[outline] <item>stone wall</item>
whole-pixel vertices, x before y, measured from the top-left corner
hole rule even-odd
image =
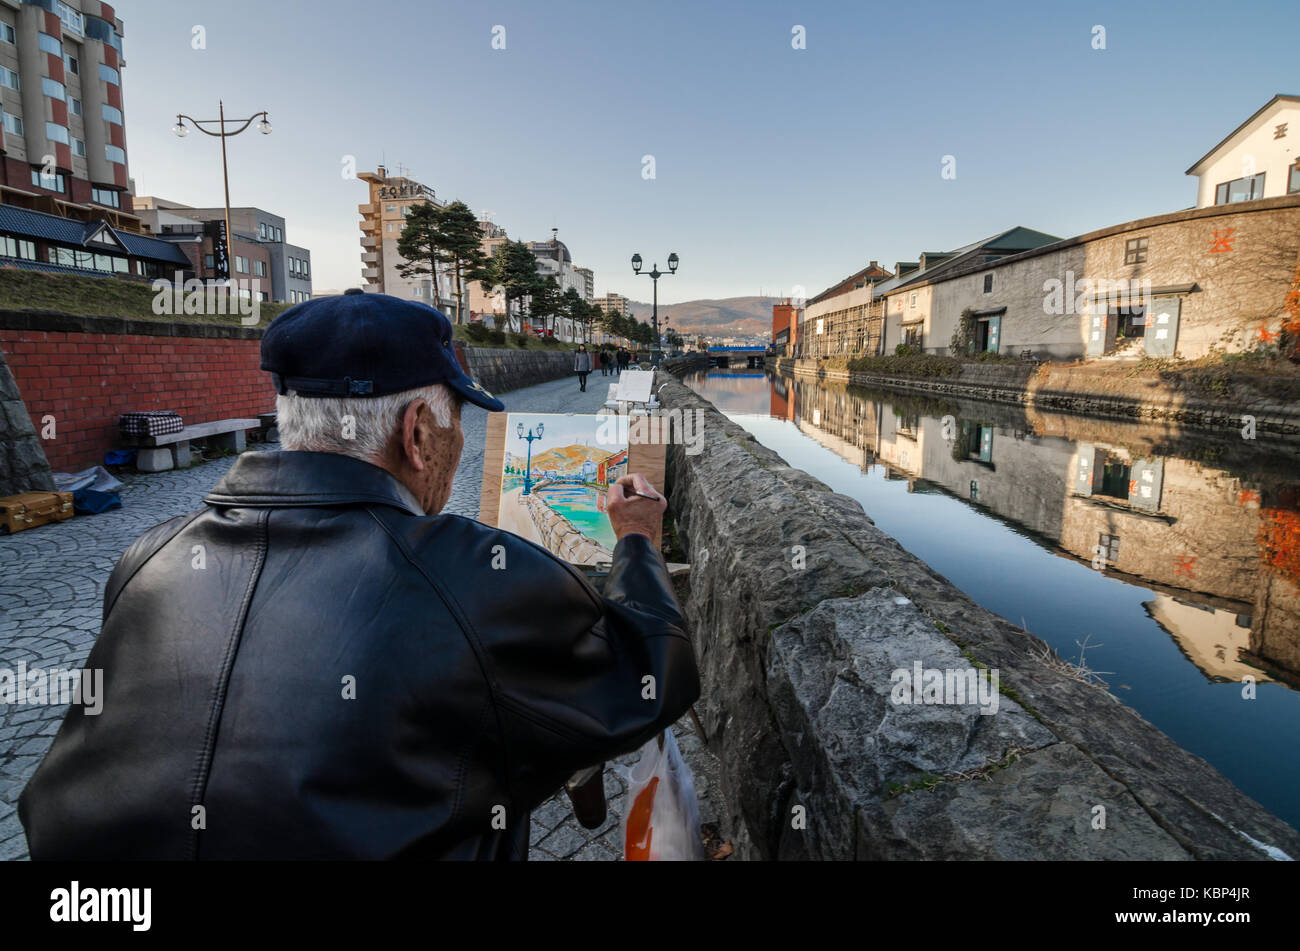
[[[1116,364],[1095,363],[1082,365],[995,363],[963,365],[960,375],[945,377],[895,376],[827,368],[812,360],[769,358],[767,365],[778,373],[899,391],[1029,405],[1044,409],[1098,417],[1157,420],[1222,432],[1243,429],[1243,415],[1255,416],[1256,432],[1288,438],[1300,438],[1300,401],[1284,401],[1266,395],[1247,392],[1216,401],[1187,393],[1155,371],[1139,371]]]
[[[458,348],[462,356],[462,364],[468,373],[493,394],[545,382],[573,374],[573,352],[568,350],[559,351],[538,349],[515,350],[472,347]]]
[[[529,495],[525,501],[531,517],[543,540],[543,547],[567,561],[579,564],[595,564],[599,562],[613,562],[613,552],[583,534],[571,521],[535,495]]]
[[[0,497],[38,490],[52,490],[54,486],[50,468],[30,417],[27,412],[17,383],[6,362],[4,352],[0,349]]]
[[[685,609],[705,684],[698,708],[711,750],[720,758],[727,835],[745,858],[970,859],[1266,859],[1272,848],[1300,858],[1300,833],[1239,792],[1229,781],[1058,658],[1043,641],[980,607],[878,528],[857,504],[782,459],[675,380],[660,393],[667,407],[705,411],[704,451],[692,456],[670,445],[666,483],[678,538],[693,566]],[[985,716],[971,704],[894,704],[891,673],[918,663],[931,669],[991,668],[999,672],[998,712]]]

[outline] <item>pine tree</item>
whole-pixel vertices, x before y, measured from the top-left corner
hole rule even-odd
[[[461,323],[464,310],[465,282],[476,277],[483,269],[486,259],[481,247],[482,237],[477,218],[472,211],[464,202],[458,200],[450,203],[440,211],[440,261],[451,266],[454,271],[457,303],[455,323]]]
[[[441,309],[441,302],[437,266],[442,254],[441,248],[442,232],[441,217],[442,209],[428,201],[411,206],[397,244],[398,254],[405,260],[397,269],[404,278],[428,273],[432,278],[431,298],[435,308]]]

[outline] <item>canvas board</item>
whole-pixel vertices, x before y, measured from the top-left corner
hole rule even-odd
[[[629,370],[621,372],[618,382],[618,400],[632,402],[648,402],[651,395],[654,374],[652,370]]]
[[[488,414],[479,520],[530,539],[564,560],[585,566],[610,562],[616,540],[605,509],[607,484],[630,472],[640,472],[661,492],[663,488],[665,448],[662,444],[629,442],[625,426],[620,433],[604,415],[522,413]],[[536,435],[538,423],[542,426],[541,438],[527,439],[526,434]],[[658,546],[661,530],[654,539]]]

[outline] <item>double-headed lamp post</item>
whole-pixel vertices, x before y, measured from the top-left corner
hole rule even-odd
[[[527,430],[521,421],[517,426],[517,432],[518,438],[526,439],[528,446],[524,483],[522,495],[526,496],[530,495],[532,486],[531,473],[531,443],[535,440],[542,439],[545,425],[539,421],[533,429]]]
[[[658,270],[656,261],[651,271],[643,275],[652,279],[654,290],[652,310],[652,324],[654,335],[654,341],[652,349],[652,365],[658,366],[661,357],[660,340],[657,312],[657,282],[659,278],[666,275]],[[679,264],[679,257],[675,252],[670,254],[667,260],[669,270],[668,274],[674,274]],[[643,262],[639,253],[635,253],[631,260],[634,273],[640,275]]]
[[[226,139],[242,133],[256,120],[260,119],[256,128],[263,134],[270,134],[272,130],[268,112],[262,111],[244,120],[229,120],[232,125],[238,124],[238,128],[227,131],[224,116],[224,103],[219,99],[219,120],[197,120],[187,115],[177,114],[177,121],[172,130],[175,135],[182,138],[188,134],[187,121],[201,132],[221,139],[225,206],[225,227],[227,247],[227,279],[229,275],[229,248],[233,238],[230,225],[230,202]],[[214,131],[206,126],[218,125],[218,131]]]

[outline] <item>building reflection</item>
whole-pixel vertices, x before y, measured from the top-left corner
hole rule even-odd
[[[1054,552],[1151,590],[1146,612],[1209,678],[1238,681],[1247,675],[1300,687],[1300,479],[1294,451],[1242,440],[1234,429],[1222,438],[1150,424],[1043,413],[1020,406],[920,398],[803,378],[774,377],[772,382],[737,378],[737,388],[751,387],[773,417],[792,421],[803,433],[866,472],[881,465],[887,478],[907,481],[909,491],[939,491],[977,506]]]

